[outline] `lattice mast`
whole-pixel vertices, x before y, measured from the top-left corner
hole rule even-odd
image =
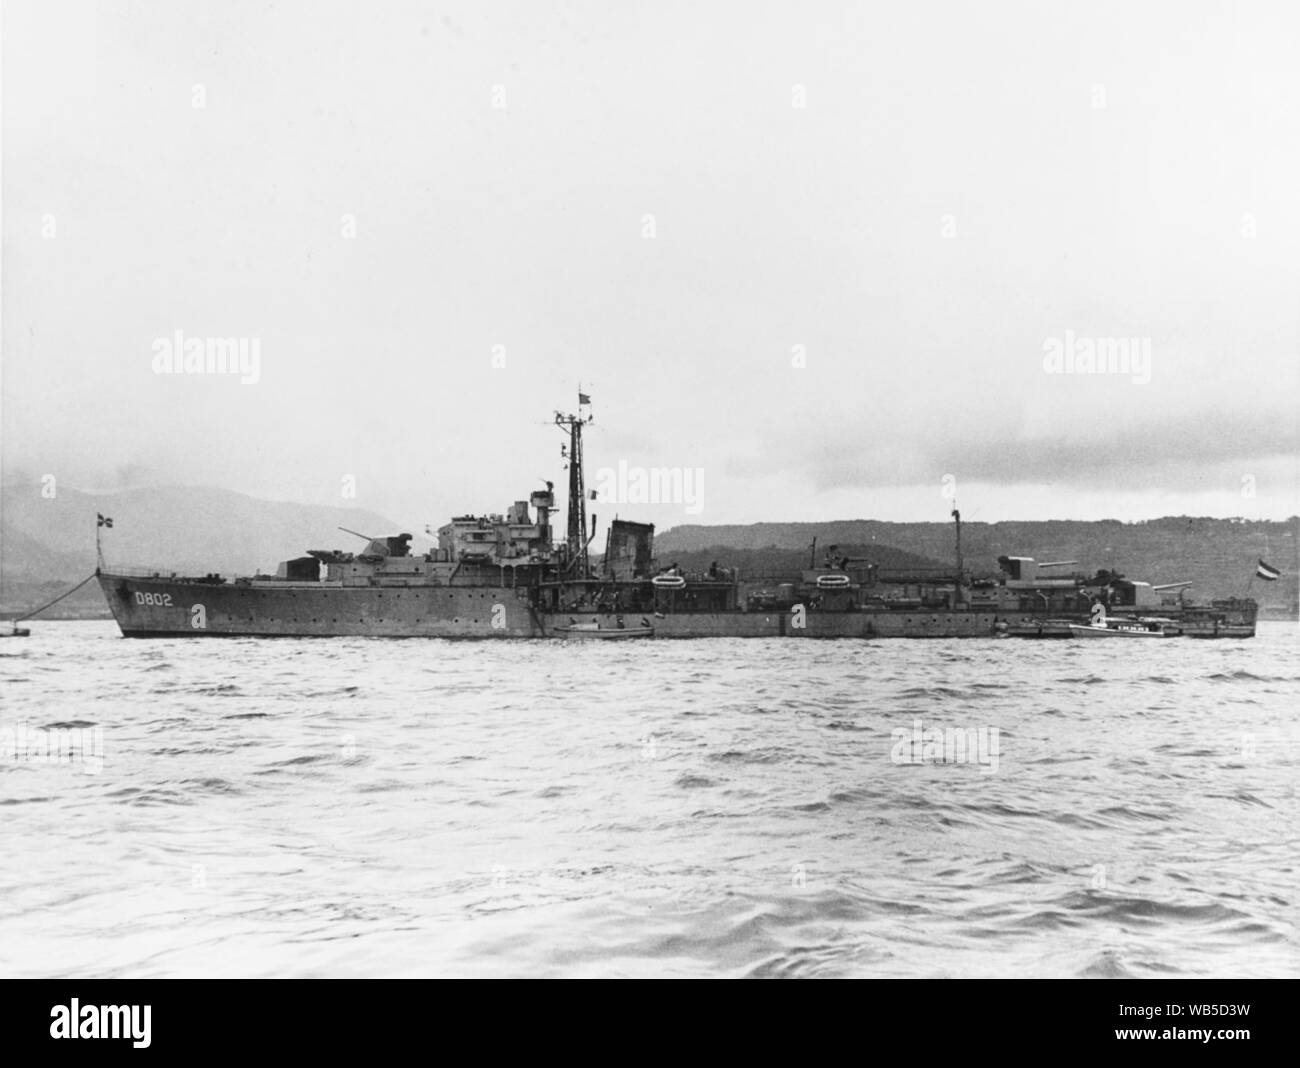
[[[582,415],[582,409],[590,407],[590,399],[580,391],[578,414],[555,413],[555,424],[567,430],[569,437],[567,452],[569,475],[567,534],[569,569],[576,569],[583,579],[589,575],[586,493],[584,480],[582,428],[592,421],[592,415]]]

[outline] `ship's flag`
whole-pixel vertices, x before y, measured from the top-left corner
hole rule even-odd
[[[106,527],[111,529],[113,526],[113,519],[110,517],[105,517],[104,515],[97,513],[97,527]]]
[[[579,392],[579,405],[590,405],[591,401],[589,395]]]
[[[1268,581],[1273,581],[1279,579],[1281,575],[1280,569],[1274,567],[1259,558],[1256,574],[1259,577]]]

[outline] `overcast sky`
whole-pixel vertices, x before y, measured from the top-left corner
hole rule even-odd
[[[3,19],[3,438],[5,479],[54,473],[64,485],[93,490],[152,482],[216,485],[274,499],[365,505],[410,527],[467,512],[501,511],[549,478],[565,483],[552,411],[574,406],[578,381],[594,400],[587,466],[702,470],[694,501],[592,507],[661,524],[852,518],[945,520],[951,485],[966,519],[1135,518],[1181,513],[1279,518],[1296,513],[1300,388],[1300,7],[1287,3],[613,3],[71,2],[5,0]],[[160,343],[182,338],[247,338],[258,346],[257,376],[155,373]],[[1080,373],[1076,355],[1122,338],[1134,365],[1120,373]]]

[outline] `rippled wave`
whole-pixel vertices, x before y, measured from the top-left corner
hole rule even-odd
[[[1255,641],[1122,644],[1018,641],[826,642],[739,640],[605,644],[344,640],[123,641],[109,623],[47,623],[0,651],[0,790],[10,864],[0,867],[0,974],[28,976],[384,975],[703,976],[1299,976],[1300,657],[1294,624],[1264,624]],[[70,738],[89,751],[58,758]]]

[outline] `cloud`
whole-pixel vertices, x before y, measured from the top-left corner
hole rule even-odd
[[[1187,414],[1162,414],[1154,410],[1146,423],[1111,426],[1102,418],[1028,433],[1004,416],[985,425],[969,420],[916,419],[905,434],[895,421],[817,428],[815,433],[789,432],[767,435],[756,450],[734,456],[726,473],[739,479],[786,472],[799,477],[818,490],[891,487],[937,483],[950,474],[963,481],[997,485],[1048,484],[1097,488],[1112,485],[1129,491],[1147,486],[1168,490],[1200,489],[1213,469],[1235,466],[1244,474],[1300,453],[1300,429],[1295,416],[1275,409],[1267,412],[1203,411]]]

